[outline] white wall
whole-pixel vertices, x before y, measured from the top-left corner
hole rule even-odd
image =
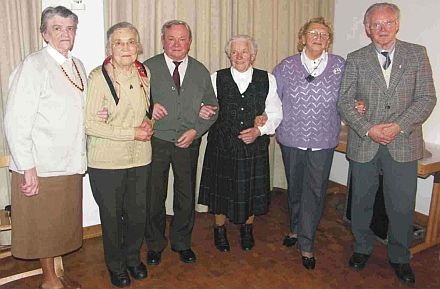
[[[103,62],[105,55],[104,16],[103,0],[42,0],[42,9],[51,6],[56,6],[61,5],[72,10],[79,17],[79,23],[74,46],[72,54],[83,62],[88,73]],[[83,227],[90,226],[100,223],[99,210],[93,198],[90,187],[88,175],[84,177],[83,190]],[[81,8],[85,6],[85,9],[77,10],[74,8]]]
[[[440,89],[438,76],[440,75],[440,42],[437,37],[440,33],[440,17],[437,16],[440,9],[440,1],[436,0],[426,0],[422,1],[410,0],[398,0],[394,1],[389,1],[399,6],[401,13],[401,19],[400,30],[398,34],[398,38],[405,41],[416,43],[426,46],[433,70],[433,74],[436,88]],[[334,24],[334,31],[335,37],[333,47],[333,52],[344,57],[350,52],[358,49],[370,43],[370,39],[366,37],[363,25],[362,26],[364,11],[372,4],[378,2],[373,0],[354,1],[350,0],[336,0]],[[424,214],[428,214],[432,187],[433,177],[430,177],[425,180],[419,178],[416,202],[416,211],[420,212]],[[433,143],[440,144],[439,121],[440,123],[440,105],[437,105],[432,114],[423,127],[425,137],[425,141]],[[330,179],[339,183],[346,184],[348,165],[344,154],[336,153],[333,164]]]

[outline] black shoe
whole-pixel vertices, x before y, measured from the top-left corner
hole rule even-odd
[[[354,252],[349,261],[349,266],[355,270],[362,270],[365,266],[370,256],[371,255],[359,253]]]
[[[196,256],[194,252],[190,249],[186,249],[186,250],[177,251],[179,254],[181,261],[185,263],[195,263],[196,261]]]
[[[309,270],[313,270],[315,267],[316,263],[316,259],[313,257],[308,257],[302,256],[302,263],[305,268]]]
[[[147,264],[150,265],[159,265],[161,261],[161,252],[157,252],[152,250],[148,250],[147,253]]]
[[[390,262],[390,264],[394,270],[398,278],[405,283],[410,284],[416,283],[415,282],[415,276],[411,268],[409,263],[401,263],[403,264],[398,263],[394,263]]]
[[[287,247],[291,247],[295,245],[297,242],[297,237],[291,237],[288,235],[287,234],[284,238],[283,243],[283,245]]]
[[[221,252],[226,252],[230,251],[230,246],[227,238],[227,234],[225,225],[220,226],[216,225],[214,225],[214,237],[215,247]]]
[[[133,267],[129,266],[127,267],[130,274],[134,279],[140,280],[146,278],[148,275],[147,268],[142,262],[138,265]]]
[[[254,247],[255,243],[253,236],[253,224],[242,224],[240,228],[241,244],[241,248],[246,251],[248,251],[252,249]]]
[[[111,283],[115,286],[120,288],[129,286],[131,282],[127,271],[125,270],[126,271],[119,272],[115,272],[109,271],[110,275]]]

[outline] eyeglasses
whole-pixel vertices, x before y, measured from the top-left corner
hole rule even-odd
[[[117,40],[112,43],[112,47],[117,49],[121,49],[125,47],[126,45],[130,49],[137,47],[138,44],[136,40],[132,39],[131,39],[127,41],[126,42]]]
[[[330,38],[330,34],[325,32],[321,32],[313,30],[312,31],[308,31],[307,34],[314,39],[318,39],[319,38],[323,40],[328,40]]]
[[[372,22],[369,26],[370,29],[374,30],[378,30],[383,29],[388,30],[394,27],[395,27],[396,23],[396,19],[392,20],[382,21],[380,21],[373,23]]]

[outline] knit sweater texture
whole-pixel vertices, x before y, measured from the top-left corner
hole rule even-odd
[[[201,104],[206,104],[218,106],[217,98],[213,89],[210,77],[209,72],[204,65],[193,58],[188,56],[188,65],[180,90],[179,95],[165,61],[164,54],[159,54],[143,62],[151,70],[151,96],[152,102],[160,104],[166,109],[168,114],[154,123],[154,137],[171,142],[176,142],[188,129],[195,129],[197,132],[197,138],[201,137],[217,119],[217,115],[206,121],[198,116]]]
[[[305,79],[309,74],[302,63],[300,54],[296,54],[285,59],[278,64],[274,69],[273,73],[277,81],[278,93],[283,105],[283,119],[276,131],[276,135],[278,142],[285,146],[292,147],[318,148],[322,149],[333,148],[338,144],[340,127],[341,121],[336,106],[339,94],[339,89],[344,69],[344,60],[342,57],[330,54],[327,65],[322,74],[318,75],[313,81],[309,82]]]
[[[140,126],[143,121],[146,117],[146,112],[148,109],[149,87],[142,88],[137,74],[127,77],[119,73],[115,73],[116,80],[119,84],[119,101],[117,106],[108,85],[99,66],[90,73],[86,109],[87,156],[89,167],[100,169],[124,169],[148,165],[151,161],[151,145],[150,141],[141,141],[135,140],[135,128]],[[109,115],[107,120],[101,119],[97,114],[102,108],[107,108]],[[149,71],[146,67],[147,75],[151,76]]]

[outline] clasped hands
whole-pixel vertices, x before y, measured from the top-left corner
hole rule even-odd
[[[152,136],[154,132],[153,128],[152,121],[148,119],[144,119],[140,126],[135,128],[135,140],[142,141],[150,141]]]
[[[262,126],[266,123],[267,119],[267,117],[264,113],[263,115],[257,116],[254,121],[254,127],[249,128],[242,131],[240,133],[238,137],[240,139],[246,144],[250,144],[254,142],[255,141],[257,137],[261,135],[260,131],[257,127]],[[206,105],[202,105],[199,112],[199,117],[203,119],[208,120],[213,116],[216,114],[218,107],[216,106]]]
[[[371,127],[368,131],[368,137],[369,137],[375,142],[384,145],[386,145],[393,141],[396,137],[401,131],[401,130],[400,126],[396,123],[385,123],[383,124],[377,124]]]
[[[153,128],[152,121],[148,119],[144,119],[140,126],[135,128],[135,140],[142,141],[150,141],[152,136],[154,132]],[[108,110],[105,106],[104,108],[97,112],[97,116],[103,121],[107,121],[107,120],[109,116]]]
[[[371,127],[368,131],[368,136],[375,142],[384,145],[386,145],[393,141],[396,137],[401,131],[400,126],[396,123],[384,123],[382,124],[378,124]],[[362,100],[357,100],[355,103],[355,108],[360,115],[365,115],[366,111],[366,103]]]

